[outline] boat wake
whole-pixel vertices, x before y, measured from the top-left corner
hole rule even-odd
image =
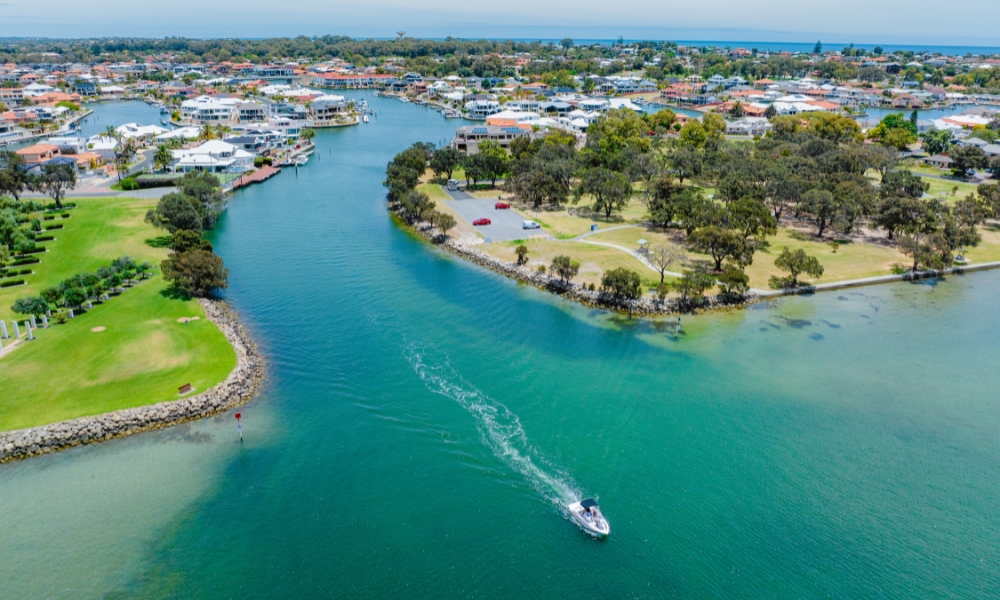
[[[571,477],[544,459],[530,443],[517,416],[501,403],[491,398],[466,381],[450,365],[448,359],[435,356],[433,351],[411,343],[404,351],[408,361],[430,391],[455,401],[475,418],[482,440],[497,458],[510,468],[521,474],[535,490],[558,507],[567,516],[566,505],[580,499],[581,493]]]

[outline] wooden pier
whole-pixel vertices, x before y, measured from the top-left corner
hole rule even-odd
[[[255,183],[259,183],[265,181],[281,172],[281,168],[266,165],[249,175],[243,176],[236,180],[233,185],[233,190],[238,189]]]

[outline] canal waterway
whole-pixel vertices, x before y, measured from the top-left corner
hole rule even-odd
[[[226,298],[242,315],[268,359],[268,378],[259,398],[242,409],[245,441],[240,444],[232,414],[0,467],[0,578],[3,598],[313,598],[593,598],[807,598],[996,597],[1000,592],[1000,405],[997,387],[1000,275],[992,273],[791,298],[745,310],[685,317],[680,337],[662,322],[628,319],[575,305],[464,262],[395,226],[386,214],[382,181],[386,161],[413,142],[449,139],[457,124],[425,108],[364,94],[378,115],[367,125],[318,132],[316,153],[307,166],[235,193],[211,240],[231,271]],[[563,504],[582,497],[597,497],[613,531],[604,542],[590,538],[567,519]],[[114,104],[97,107],[101,124],[121,123]]]

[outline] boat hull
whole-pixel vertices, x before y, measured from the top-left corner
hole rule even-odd
[[[601,518],[601,522],[588,521],[584,516],[583,508],[578,501],[567,506],[568,509],[574,521],[586,531],[592,535],[599,537],[606,537],[610,532],[610,526],[606,519]]]

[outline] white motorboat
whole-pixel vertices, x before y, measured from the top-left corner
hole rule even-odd
[[[610,531],[609,524],[600,511],[595,500],[591,499],[586,499],[579,502],[570,503],[567,507],[574,520],[587,531],[595,536],[602,537],[608,535]]]

